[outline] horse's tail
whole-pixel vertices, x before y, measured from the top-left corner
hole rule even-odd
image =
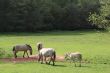
[[[15,46],[14,46],[12,51],[15,51]]]
[[[54,51],[53,55],[55,55],[53,57],[55,61],[56,59],[56,52]]]

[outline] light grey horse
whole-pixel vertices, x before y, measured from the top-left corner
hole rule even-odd
[[[28,49],[30,51],[30,55],[32,55],[32,49],[30,45],[26,44],[22,45],[17,45],[13,46],[13,49],[14,57],[17,58],[17,54],[15,54],[19,51],[24,51],[23,57],[23,59],[26,52],[29,59],[28,51],[27,53]]]
[[[42,43],[38,43],[37,46],[39,54],[38,63],[41,59],[41,63],[43,63],[43,59],[47,65],[48,64],[50,64],[51,60],[52,61],[54,66],[55,62],[54,64],[56,57],[56,53],[54,49],[52,48],[44,48],[42,47]],[[47,63],[47,62],[46,58],[49,57],[50,57],[50,59],[49,63]],[[43,57],[44,57],[45,58],[43,58]]]
[[[82,67],[81,66],[82,54],[78,52],[74,52],[76,53],[69,53],[65,54],[65,59],[67,60],[71,60],[69,61],[74,62],[76,68],[76,62],[79,62],[81,64],[78,66]]]

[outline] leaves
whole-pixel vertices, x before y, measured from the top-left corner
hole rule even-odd
[[[82,28],[90,28],[95,27],[89,23],[88,22],[87,20],[89,16],[90,11],[91,13],[98,12],[99,6],[100,6],[99,1],[100,0],[92,0],[90,3],[89,0],[0,0],[0,22],[1,28],[0,26],[0,31],[19,31],[28,31],[35,32],[41,30],[39,31],[52,30],[72,30]],[[103,23],[108,22],[104,20]],[[105,14],[104,12],[101,13]],[[106,12],[109,13],[109,11]],[[107,13],[106,16],[108,15]],[[105,17],[108,18],[110,17]]]
[[[107,29],[110,25],[110,18],[109,20],[110,14],[110,0],[100,0],[101,5],[100,10],[100,12],[98,13],[92,13],[94,14],[90,13],[89,20],[91,23],[92,21],[92,24],[97,26],[99,28]]]

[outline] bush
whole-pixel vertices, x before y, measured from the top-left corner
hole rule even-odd
[[[5,50],[4,51],[1,47],[0,49],[0,58],[2,58],[5,54],[6,53]]]
[[[12,52],[6,51],[4,49],[0,48],[0,58],[4,58],[4,57],[8,58],[13,56]]]

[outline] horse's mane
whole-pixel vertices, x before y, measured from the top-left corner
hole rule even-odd
[[[32,48],[29,44],[25,44],[30,48]]]
[[[43,48],[42,45],[44,45],[40,42],[38,43],[37,44],[38,50],[42,49]]]

